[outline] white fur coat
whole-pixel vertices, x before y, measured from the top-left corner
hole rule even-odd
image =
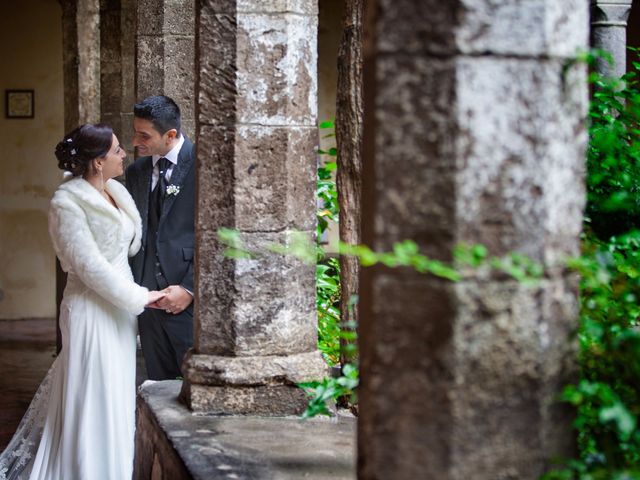
[[[148,290],[134,283],[131,277],[125,276],[111,264],[121,254],[123,229],[120,214],[94,187],[81,177],[74,177],[61,184],[51,200],[49,214],[49,230],[55,251],[60,261],[63,270],[78,277],[81,282],[118,308],[137,314],[143,311],[148,298]],[[135,227],[135,233],[128,252],[129,256],[134,255],[141,247],[141,218],[133,200],[125,187],[115,180],[109,179],[105,184],[105,188],[122,211],[132,219]]]

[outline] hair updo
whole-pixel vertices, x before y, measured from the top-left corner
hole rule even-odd
[[[74,176],[82,176],[87,170],[92,160],[96,158],[104,157],[109,151],[111,147],[113,139],[113,133],[112,128],[104,124],[86,124],[81,126],[64,136],[63,140],[58,143],[55,150],[55,154],[58,160],[58,167],[63,170],[70,172]]]

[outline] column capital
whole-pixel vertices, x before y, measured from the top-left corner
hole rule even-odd
[[[603,5],[622,6],[626,6],[631,7],[632,5],[633,0],[591,0],[591,4],[594,5]]]
[[[632,5],[632,0],[591,0],[591,32],[592,46],[599,49],[609,52],[613,61],[613,65],[603,59],[596,60],[596,70],[604,76],[618,78],[626,72],[626,28]]]
[[[591,24],[594,26],[613,26],[626,27],[629,15],[632,5],[632,0],[591,0],[592,14],[592,19]]]

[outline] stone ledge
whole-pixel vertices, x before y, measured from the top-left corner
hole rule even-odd
[[[311,480],[338,479],[356,479],[355,456],[356,420],[348,417],[322,418],[303,421],[296,417],[263,418],[252,416],[195,416],[177,399],[181,386],[181,381],[146,382],[140,389],[138,397],[135,478],[205,479],[210,480],[222,479],[291,480],[303,478]]]

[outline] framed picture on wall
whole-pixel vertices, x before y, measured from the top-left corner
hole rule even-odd
[[[5,90],[5,116],[9,119],[25,119],[34,118],[34,89],[29,90]]]

